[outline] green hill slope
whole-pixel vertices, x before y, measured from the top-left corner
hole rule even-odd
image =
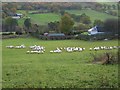
[[[109,15],[105,13],[98,12],[93,10],[66,10],[67,12],[73,14],[80,15],[84,13],[89,16],[90,16],[92,23],[95,19],[99,19],[103,21],[109,18],[118,18],[115,16]]]

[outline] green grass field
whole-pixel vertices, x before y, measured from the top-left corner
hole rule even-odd
[[[30,16],[32,21],[34,22],[32,23],[39,23],[37,24],[42,25],[46,24],[46,25],[50,22],[55,21],[59,21],[60,20],[60,16],[56,14],[52,13],[46,13],[44,14],[32,14],[28,15]]]
[[[113,4],[116,5],[117,3],[117,1],[113,0],[95,0],[95,2],[98,2],[102,4],[113,5]]]
[[[52,13],[46,13],[42,14],[28,14],[27,16],[31,18],[32,23],[34,23],[40,25],[47,25],[49,22],[58,21],[60,20],[60,16],[56,14]],[[22,18],[19,20],[18,21],[18,22],[20,26],[24,25],[24,22],[26,18],[24,18],[26,17]]]
[[[95,88],[104,86],[113,87],[118,87],[118,65],[106,65],[92,64],[90,61],[94,58],[89,54],[92,53],[96,53],[93,51],[89,51],[90,46],[91,47],[103,45],[108,46],[118,45],[118,41],[117,40],[105,41],[98,41],[92,42],[88,41],[76,40],[52,40],[54,41],[48,40],[49,41],[40,40],[33,38],[20,38],[16,39],[4,39],[2,43],[2,52],[3,62],[2,60],[3,71],[2,75],[3,81],[3,88],[46,88],[53,88],[58,87],[58,88],[62,87],[77,88]],[[87,49],[86,50],[82,52],[78,52],[68,53],[64,51],[61,53],[52,53],[52,55],[49,51],[54,49],[57,47],[66,47],[68,46],[77,46],[84,47]],[[41,45],[46,47],[46,52],[43,54],[26,54],[26,51],[29,50],[28,46],[33,45],[37,44],[35,45]],[[24,44],[28,47],[24,49],[9,49],[5,47],[8,45],[22,45],[20,44]],[[99,53],[103,53],[106,51],[98,51],[97,54]],[[115,51],[117,50],[112,50]]]
[[[46,25],[50,22],[55,21],[59,21],[61,17],[60,15],[54,13],[50,13],[36,14],[25,14],[27,13],[23,10],[18,10],[19,13],[22,13],[31,18],[32,22],[33,23],[37,23],[39,25]],[[99,12],[92,10],[65,10],[68,12],[72,14],[80,15],[84,13],[89,16],[90,16],[91,21],[94,22],[94,20],[99,19],[103,21],[110,18],[117,18],[117,16],[107,15],[109,14]],[[20,18],[22,19],[18,20],[18,22],[20,26],[24,25],[24,20],[27,18]],[[29,11],[29,13],[31,12],[35,12],[33,11]]]
[[[80,15],[84,13],[89,16],[90,16],[91,21],[94,22],[94,20],[99,19],[103,21],[110,18],[117,18],[117,16],[107,15],[109,14],[99,12],[92,10],[68,10],[66,11],[72,14]]]

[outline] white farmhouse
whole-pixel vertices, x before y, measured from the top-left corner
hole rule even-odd
[[[98,33],[97,27],[96,26],[88,30],[89,35],[93,35]]]

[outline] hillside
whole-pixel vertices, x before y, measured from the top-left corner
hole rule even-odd
[[[90,16],[92,23],[95,19],[99,19],[103,21],[109,18],[117,18],[117,16],[107,15],[109,14],[99,12],[92,10],[66,10],[67,12],[73,14],[80,15],[84,13],[89,16]]]
[[[30,17],[33,23],[36,23],[40,25],[44,25],[52,21],[59,21],[61,17],[60,15],[52,13],[44,13],[42,14],[27,14],[28,17]],[[80,15],[84,13],[89,16],[90,16],[92,22],[94,22],[95,19],[99,19],[103,21],[110,18],[117,18],[117,16],[107,15],[109,14],[99,12],[92,10],[66,10],[66,12],[73,14]],[[20,25],[20,26],[24,24],[23,23],[25,19],[26,18],[23,18],[18,21]],[[17,11],[20,12],[24,14],[25,14],[25,11],[21,11],[23,10],[19,11],[21,10]],[[30,12],[32,12],[31,10]]]
[[[60,15],[52,13],[48,13],[36,14],[30,14],[31,12],[35,12],[33,11],[29,11],[29,12],[27,15],[26,12],[23,10],[19,10],[16,12],[24,14],[26,16],[31,18],[32,23],[35,23],[39,25],[45,25],[50,22],[55,21],[59,21],[60,19]],[[26,18],[27,17],[22,17],[24,18],[19,19],[18,22],[20,26],[22,26],[24,22],[24,21]]]

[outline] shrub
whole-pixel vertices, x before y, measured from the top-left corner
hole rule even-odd
[[[93,57],[93,61],[91,62],[95,63],[99,63],[103,65],[114,64],[118,64],[118,57],[119,55],[117,54],[120,54],[120,53],[116,52],[118,53],[109,52],[106,52],[106,53],[99,55],[91,54]]]

